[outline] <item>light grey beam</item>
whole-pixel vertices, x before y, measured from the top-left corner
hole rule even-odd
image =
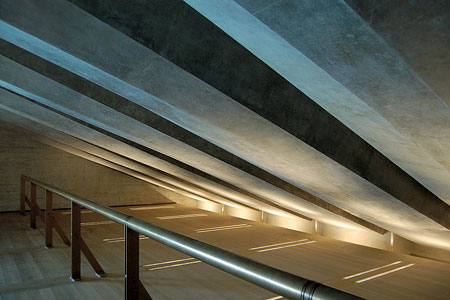
[[[235,147],[234,152],[245,151],[240,154],[250,160],[260,161],[257,163],[269,169],[274,169],[295,184],[308,184],[315,191],[326,193],[328,195],[327,200],[349,208],[365,218],[375,220],[379,223],[389,223],[388,225],[404,230],[403,225],[414,225],[411,219],[418,220],[415,217],[417,213],[396,200],[375,188],[370,184],[337,165],[297,141],[281,130],[277,129],[240,106],[235,104],[228,99],[222,97],[220,102],[207,102],[208,99],[200,97],[197,100],[205,101],[208,105],[202,102],[193,102],[195,105],[188,101],[181,101],[189,94],[180,92],[183,90],[172,89],[174,85],[181,88],[175,84],[186,84],[189,82],[180,80],[180,72],[177,77],[172,78],[171,84],[167,85],[166,90],[160,90],[159,92],[167,96],[166,101],[173,101],[180,105],[187,105],[182,110],[166,111],[160,110],[161,114],[165,113],[169,114],[175,112],[185,112],[184,116],[195,115],[195,120],[199,124],[191,124],[194,126],[200,126],[200,132],[208,136],[212,136],[222,143],[232,142],[227,147]],[[86,66],[86,62],[81,61],[75,57],[62,53],[61,49],[68,46],[66,43],[71,43],[77,40],[77,45],[72,45],[75,49],[76,55],[84,58],[82,59],[93,59],[82,51],[86,51],[91,54],[90,47],[101,53],[109,54],[97,58],[108,60],[96,63],[106,63],[101,66],[107,69],[108,63],[115,62],[115,66],[108,66],[112,68],[113,73],[119,70],[125,70],[125,74],[121,74],[122,79],[126,79],[134,84],[140,86],[144,89],[144,81],[147,80],[152,84],[156,84],[144,76],[156,70],[150,68],[146,70],[145,68],[153,65],[148,61],[139,60],[139,65],[123,63],[128,59],[147,57],[144,51],[142,56],[135,54],[143,49],[137,44],[130,43],[134,46],[128,48],[129,41],[113,35],[114,39],[120,40],[120,47],[112,48],[107,47],[100,49],[95,47],[110,46],[115,46],[107,43],[99,43],[88,47],[78,48],[79,42],[84,36],[88,37],[91,31],[99,28],[95,27],[89,27],[89,32],[84,32],[82,36],[78,35],[80,40],[73,38],[78,33],[70,34],[62,34],[61,38],[70,36],[72,40],[64,40],[59,49],[52,48],[47,45],[43,48],[39,48],[38,45],[42,45],[41,41],[35,39],[21,40],[13,36],[14,42],[19,43],[26,43],[32,41],[34,46],[33,50],[38,52],[51,49],[56,52],[41,53],[41,55],[47,55],[46,59],[56,61],[61,64],[73,62],[75,63],[67,67],[75,67],[74,71],[83,71]],[[82,74],[99,83],[98,79],[94,75],[100,76],[100,79],[105,79],[105,85],[112,89],[118,88],[116,84],[125,89],[121,92],[127,91],[133,97],[135,97],[136,86],[131,86],[122,80],[109,74],[105,74],[94,69],[95,72],[88,74],[90,72]],[[248,138],[242,138],[246,136],[236,134],[237,127],[248,129],[257,135],[249,135]],[[280,152],[273,150],[282,144],[288,149],[293,150],[294,156],[288,151],[281,156],[275,155]],[[28,24],[35,24],[32,19],[37,15],[32,15],[30,20],[16,15],[17,18],[10,19],[9,22],[31,22]],[[236,111],[236,115],[230,114],[236,119],[230,119],[230,115],[225,114],[221,115],[217,119],[217,112],[211,115],[207,112],[214,111],[226,112],[229,107],[232,112]],[[57,37],[61,32],[55,33],[53,29],[65,31],[73,27],[57,28],[53,26],[51,35],[48,35],[44,38],[49,39]],[[264,138],[268,136],[277,140],[272,140],[273,145],[268,145]],[[43,15],[39,15],[42,20],[47,20],[56,16],[49,16],[42,18],[45,13],[43,11]],[[45,29],[45,25],[39,28],[33,25],[32,31]],[[116,51],[121,54],[113,58],[108,55]],[[106,36],[111,37],[111,35],[101,35],[95,36],[95,41]],[[167,80],[167,74],[161,73],[161,79]],[[156,99],[153,104],[162,105],[160,99]],[[261,128],[265,128],[265,133],[259,136]],[[139,95],[149,96],[138,89]],[[69,61],[57,60],[63,56]],[[205,85],[201,91],[208,91],[208,87]],[[405,220],[400,224],[396,223],[400,218]],[[174,91],[178,92],[178,95],[169,94]],[[417,227],[413,226],[409,228],[413,231]],[[154,60],[159,62],[163,60],[159,58]],[[169,96],[176,96],[179,98],[173,99]],[[214,128],[223,128],[216,132]],[[201,111],[198,110],[200,104],[205,104],[201,106]],[[80,69],[75,68],[79,64],[81,65]],[[65,15],[65,11],[61,11],[61,15]],[[384,215],[380,221],[380,213]],[[208,132],[206,128],[214,130]],[[55,1],[55,5],[61,2]],[[69,14],[74,10],[68,10]],[[211,88],[209,92],[215,92]],[[418,215],[419,219],[424,216]],[[22,44],[25,47],[31,46]],[[149,101],[155,100],[152,97]],[[228,107],[225,105],[235,105]],[[255,148],[255,144],[260,146]],[[191,119],[186,118],[187,122]],[[301,157],[302,161],[297,160]],[[398,214],[402,215],[399,219]],[[40,6],[35,8],[39,10]],[[212,126],[203,126],[207,124]],[[251,155],[260,155],[259,157]],[[99,22],[95,21],[98,26]],[[90,64],[89,67],[94,68]],[[222,129],[226,128],[226,132]],[[82,15],[83,18],[87,16]],[[224,110],[217,110],[221,108]],[[244,123],[240,122],[242,119]]]
[[[77,135],[77,131],[82,130],[81,126],[69,120],[48,111],[19,97],[7,92],[0,90],[0,107],[9,111],[45,124],[51,127],[55,126],[62,131],[67,131],[72,135]],[[408,220],[404,220],[395,227],[391,224],[387,229],[394,230],[406,238],[412,238],[413,241],[429,244],[431,242],[438,243],[441,248],[446,248],[447,244],[450,244],[450,238],[449,231],[421,215],[411,210],[410,215],[413,216],[406,229],[401,226]],[[86,130],[83,138],[89,142],[94,143],[99,143],[111,149],[115,152],[124,153],[120,148],[128,149],[128,156],[133,157],[133,150],[125,146],[118,147],[118,145],[109,139],[90,130]],[[321,218],[326,223],[357,229],[359,226],[352,224],[336,215],[331,214],[327,212]],[[147,155],[144,155],[139,158],[148,161]],[[239,199],[240,202],[244,203],[243,199]],[[385,220],[388,220],[388,216],[386,216]],[[426,236],[423,235],[426,231]]]
[[[287,213],[276,208],[268,206],[253,199],[221,186],[219,186],[191,173],[187,172],[165,162],[117,141],[104,135],[87,128],[47,110],[35,104],[33,104],[13,94],[0,89],[0,105],[5,109],[21,116],[50,127],[54,128],[100,147],[109,149],[118,154],[129,157],[135,160],[162,170],[200,186],[207,188],[208,190],[248,206],[271,213],[279,215],[286,215]],[[352,222],[347,221],[343,218],[319,208],[305,201],[306,213],[323,222],[345,226],[357,229],[363,228]],[[209,195],[204,197],[220,202],[224,202],[219,198]],[[228,202],[228,205],[233,205]]]
[[[71,146],[65,143],[61,143],[38,133],[37,132],[42,130],[36,130],[36,126],[43,127],[39,124],[35,124],[32,128],[29,127],[24,130],[20,130],[24,136],[28,136],[28,138],[33,139],[53,147],[64,151],[120,172],[164,189],[198,201],[206,201],[208,200],[217,203],[228,205],[239,208],[244,208],[246,207],[224,198],[219,202],[209,198],[205,198],[206,195],[200,196],[187,191],[182,188],[178,187],[180,184],[173,185],[167,182],[164,177],[162,179],[158,179],[155,174],[149,175],[149,169],[141,166],[136,166],[137,164],[125,159],[122,159],[118,156],[112,161],[106,159],[109,155],[104,153],[107,151],[96,148],[97,152],[103,152],[102,157],[92,154]],[[59,134],[60,139],[66,140],[71,139],[69,136],[63,137]],[[82,143],[89,148],[90,145],[78,140],[78,146]],[[50,128],[44,128],[47,130],[43,134],[47,134],[48,130],[54,130]],[[15,126],[19,126],[16,117]],[[15,118],[4,118],[11,121]],[[124,167],[124,165],[132,166],[132,168]],[[25,128],[24,123],[19,124]],[[59,135],[55,132],[53,135]],[[29,133],[33,131],[33,135]],[[117,161],[121,161],[120,165]],[[136,171],[138,169],[143,172]],[[201,194],[205,194],[202,190]],[[3,119],[1,115],[0,119]],[[212,198],[218,198],[216,196]],[[157,176],[161,174],[156,174]]]
[[[194,12],[191,8],[180,2],[171,3],[171,14],[153,14],[154,7],[166,7],[164,1],[149,1],[142,3],[135,3],[131,9],[123,9],[122,2],[70,0],[144,45],[175,62],[198,77],[234,97],[238,101],[294,135],[401,201],[447,227],[449,220],[448,216],[449,206],[380,153],[322,109],[294,87],[283,80],[268,67],[235,43],[219,29]],[[269,149],[267,142],[261,149],[261,153],[272,153],[271,160],[256,159],[253,153],[241,153],[240,156],[282,178],[287,178],[292,181],[299,176],[298,169],[287,175],[287,168],[275,164],[275,160],[287,156],[285,151],[276,152],[283,148]],[[303,184],[311,178],[294,181],[296,185],[306,189],[311,188],[316,195],[332,182],[334,187],[337,176],[326,178],[331,168],[325,168],[321,170],[322,185],[307,186]],[[321,197],[329,202],[351,210],[358,206],[349,206],[350,200],[336,192],[331,198]],[[313,160],[296,161],[296,157],[289,156],[289,166],[303,166]],[[240,121],[231,121],[234,110],[228,109],[223,112],[230,119],[225,128],[230,128],[230,123],[239,125]],[[239,153],[244,148],[243,141],[250,141],[251,135],[240,136],[241,148],[233,148],[234,153]],[[214,101],[212,115],[217,115],[217,103],[223,105],[225,101]],[[233,147],[233,144],[223,143],[222,137],[216,139],[216,143],[225,147]],[[363,201],[369,196],[363,192],[353,195]],[[255,147],[262,139],[254,139],[246,147]],[[207,123],[209,127],[218,120],[210,118]],[[171,20],[177,20],[175,25],[165,26]],[[359,215],[366,213],[368,209],[355,212]],[[196,111],[189,111],[200,118],[209,119],[198,115]],[[268,134],[270,140],[274,140],[275,134]],[[260,125],[254,132],[262,132]],[[309,165],[307,174],[313,174]],[[306,159],[305,153],[297,154]],[[367,209],[373,208],[373,204],[368,204]],[[342,184],[337,188],[344,192]],[[168,96],[174,88],[164,94]],[[215,1],[206,3],[215,5]],[[287,146],[285,138],[283,146]],[[195,97],[194,102],[200,99]],[[331,191],[327,189],[328,196]],[[169,72],[169,68],[163,68]]]
[[[266,7],[261,2],[243,0],[231,1],[186,0],[186,2],[219,27],[338,119],[443,200],[450,205],[450,156],[448,150],[450,146],[450,110],[400,57],[360,18],[342,1],[309,1],[283,0]],[[241,3],[248,11],[236,3]]]

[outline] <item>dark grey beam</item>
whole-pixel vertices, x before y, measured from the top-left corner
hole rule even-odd
[[[444,226],[450,229],[450,207],[418,182],[287,81],[226,34],[182,1],[165,1],[159,0],[134,2],[132,6],[125,2],[108,0],[104,1],[69,0],[73,3],[194,75],[280,127],[416,210]],[[291,188],[284,186],[285,191]]]

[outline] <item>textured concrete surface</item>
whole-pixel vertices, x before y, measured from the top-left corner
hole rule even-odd
[[[448,82],[450,58],[448,51],[450,47],[450,14],[450,2],[437,0],[426,1],[422,0],[396,2],[384,0],[378,1],[345,0],[370,26],[381,37],[389,44],[420,77],[446,104],[450,107],[450,86]]]
[[[43,181],[71,192],[106,205],[124,205],[158,203],[169,203],[174,202],[159,192],[160,188],[107,168],[65,152],[38,142],[22,134],[16,127],[4,122],[0,122],[0,173],[2,179],[0,185],[0,211],[15,211],[19,210],[20,186],[20,176],[24,174]],[[55,197],[54,208],[70,207],[70,203]],[[44,192],[38,188],[37,198],[41,208],[44,207]]]
[[[79,150],[92,143],[91,154],[109,160],[115,155],[152,167],[152,174],[185,186],[191,194],[205,193],[218,199],[283,214],[283,208],[326,223],[358,229],[363,225],[373,224],[382,231],[387,230],[418,243],[450,249],[450,209],[447,202],[449,175],[447,160],[449,114],[444,104],[397,53],[391,49],[363,19],[343,1],[185,1],[137,1],[132,5],[119,1],[71,1],[93,15],[65,1],[42,2],[5,0],[0,3],[1,54],[7,56],[0,59],[1,106],[7,120],[30,129],[37,123],[41,135]]]
[[[400,31],[407,27],[407,33],[402,35],[403,51],[411,56],[406,61],[362,19],[344,3],[339,1],[288,1],[284,0],[267,7],[251,7],[256,5],[248,1],[236,1],[250,7],[253,15],[284,39],[304,56],[311,60],[346,88],[355,103],[364,102],[369,107],[360,106],[363,112],[351,108],[343,113],[320,97],[311,97],[317,102],[367,140],[376,148],[395,162],[420,182],[446,201],[450,199],[450,177],[449,166],[450,158],[447,150],[450,146],[450,110],[446,101],[426,81],[437,85],[439,91],[444,92],[440,86],[448,86],[448,73],[450,22],[448,15],[448,3],[433,1],[429,2],[415,1],[398,4],[375,3],[353,4],[362,6],[367,20],[373,7],[383,8],[383,15],[385,22],[396,22],[391,27]],[[363,127],[367,127],[368,119],[386,119],[385,129],[372,127],[370,132],[364,133]],[[436,67],[432,78],[424,73],[425,80],[419,76],[413,68],[420,69],[425,67],[430,68]],[[306,80],[284,71],[283,75],[294,84],[300,85]],[[333,101],[341,105],[352,100],[348,97],[333,95]],[[386,126],[390,126],[392,138],[381,136],[376,132],[382,130],[384,136],[389,132]],[[385,36],[389,33],[395,35],[400,34],[387,28]],[[355,121],[348,120],[356,116],[360,119]],[[410,40],[415,40],[414,44],[406,44]],[[374,12],[375,23],[379,19]],[[412,62],[412,67],[406,62]],[[418,63],[413,62],[420,59]]]
[[[265,210],[272,213],[286,215],[284,212],[272,207],[268,207],[252,198],[238,193],[181,169],[166,162],[111,138],[47,110],[33,103],[28,103],[24,99],[9,93],[0,90],[0,95],[2,95],[0,102],[0,107],[13,113],[1,117],[9,121],[20,124],[32,130],[37,130],[39,127],[39,123],[51,127],[39,131],[43,135],[51,133],[51,128],[56,126],[61,131],[67,134],[101,147],[106,148],[114,152],[153,167],[176,175],[189,182],[193,182],[198,185],[204,187],[217,194],[222,195],[249,206]],[[319,210],[308,202],[305,202],[305,210],[309,210],[314,212],[314,217],[324,221],[333,222],[355,228],[361,228],[361,227],[325,210]],[[223,198],[214,197],[209,193],[205,193],[203,197],[230,205],[234,204],[229,201],[224,202]],[[65,139],[59,135],[51,134],[52,137],[67,143],[67,138]],[[101,152],[93,152],[94,154],[111,159],[111,157]],[[264,188],[264,183],[260,183],[256,188]],[[131,167],[128,163],[124,163],[125,167]],[[157,178],[165,178],[158,174]],[[30,120],[36,122],[37,124],[30,123]],[[78,142],[75,146],[80,147]],[[74,144],[70,140],[69,144]],[[284,195],[281,191],[279,195]],[[198,194],[198,190],[194,192]]]

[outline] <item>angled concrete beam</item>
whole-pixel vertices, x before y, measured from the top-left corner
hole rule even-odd
[[[8,111],[27,117],[26,115],[34,115],[33,119],[39,122],[38,118],[43,118],[43,122],[49,124],[50,119],[58,120],[58,128],[63,129],[65,128],[64,121],[61,117],[47,115],[43,115],[44,109],[36,105],[33,105],[27,108],[28,104],[20,103],[20,98],[11,94],[7,95],[11,100],[5,99],[5,98],[0,89],[0,106]],[[398,228],[396,228],[397,231],[402,233],[402,235],[410,237],[414,240],[417,240],[417,234],[425,229],[427,232],[427,238],[432,238],[436,241],[438,241],[442,244],[441,247],[446,247],[446,239],[449,238],[449,246],[450,244],[450,236],[446,237],[447,231],[440,229],[439,226],[434,225],[419,215],[416,215],[413,223],[409,224],[407,230]],[[324,216],[326,223],[339,224],[342,226],[347,226],[348,222],[336,221],[338,216],[336,215]],[[100,140],[108,139],[92,132],[91,132],[89,142],[97,143]],[[76,123],[70,122],[71,134],[76,134],[78,125]],[[107,146],[113,149],[118,147],[111,144]],[[353,228],[358,228],[354,224],[349,226]],[[17,111],[17,109],[18,109],[24,112]]]
[[[56,64],[68,63],[68,69],[127,98],[131,98],[141,105],[155,111],[176,123],[210,140],[214,140],[222,147],[229,149],[250,161],[283,177],[303,188],[302,180],[313,189],[327,194],[326,200],[351,209],[365,219],[402,230],[407,227],[415,228],[414,223],[408,221],[410,217],[421,219],[425,229],[427,221],[396,200],[375,188],[350,172],[312,151],[279,129],[223,96],[207,85],[202,85],[196,81],[197,93],[191,94],[189,89],[193,79],[182,72],[169,73],[176,68],[156,56],[151,59],[138,43],[130,43],[118,35],[111,35],[111,30],[95,20],[96,25],[85,32],[77,32],[79,26],[52,28],[51,35],[45,35],[45,26],[33,26],[27,28],[42,38],[38,42],[35,37],[22,39],[14,35],[9,37],[30,51],[37,53]],[[20,24],[21,28],[35,24],[34,18],[39,15],[39,20],[53,20],[75,12],[72,8],[54,15],[48,15],[44,8],[39,5],[36,10],[44,9],[42,13],[28,16],[11,14],[6,14],[10,22]],[[43,40],[49,39],[57,44],[58,48],[46,46],[42,48],[37,47]],[[236,133],[236,126],[253,133],[246,139]],[[75,20],[90,24],[86,13]],[[55,1],[52,5],[52,10],[57,8],[61,1]],[[214,98],[208,99],[203,93],[214,93]],[[64,51],[71,48],[73,56],[69,57]],[[82,39],[89,47],[78,47]],[[99,29],[106,30],[104,34],[93,34]],[[92,55],[94,52],[106,54],[100,57]],[[199,102],[185,101],[187,96]],[[93,37],[94,44],[88,44],[89,37]],[[159,97],[152,96],[145,90],[150,90]],[[287,169],[276,169],[278,163]],[[220,111],[221,114],[208,114],[212,111]],[[291,152],[282,150],[290,149],[285,145],[292,145]],[[155,84],[165,89],[153,89]],[[164,72],[158,73],[160,67],[164,67]],[[271,190],[267,190],[270,195],[275,196]],[[151,63],[163,61],[161,65]],[[68,34],[72,28],[76,31]],[[101,64],[101,69],[94,67]],[[283,154],[279,160],[278,153]],[[399,218],[405,222],[398,223]],[[86,60],[74,59],[78,57]],[[157,76],[151,77],[154,72]],[[1,32],[8,34],[7,30]]]
[[[105,148],[111,149],[117,153],[127,156],[150,165],[155,165],[159,168],[163,165],[162,169],[176,174],[186,180],[193,181],[196,185],[205,186],[214,193],[227,195],[230,199],[251,207],[264,210],[279,215],[291,214],[300,217],[304,216],[295,211],[280,206],[267,204],[258,200],[245,195],[240,194],[233,190],[222,186],[218,187],[210,183],[205,185],[208,180],[188,172],[186,177],[186,171],[178,169],[174,165],[168,168],[167,164],[163,163],[159,160],[154,158],[149,160],[148,154],[121,143],[105,135],[83,127],[72,120],[66,119],[35,104],[28,102],[17,103],[18,98],[13,94],[3,94],[4,98],[0,101],[0,105],[8,105],[2,107],[17,114],[25,118],[31,118],[35,122],[39,122],[51,128],[56,127],[64,132]],[[360,228],[353,223],[344,221],[338,216],[331,215],[324,212],[317,213],[310,208],[309,212],[314,212],[314,216],[319,218],[327,222],[333,222],[347,226]],[[211,193],[203,193],[202,196],[228,205],[235,206],[236,204],[231,203],[218,196],[211,195]],[[47,134],[52,131],[47,129],[43,129],[40,134]],[[38,128],[38,125],[28,125],[28,128]],[[9,116],[2,116],[3,120]],[[6,97],[12,98],[10,102]],[[196,193],[199,194],[198,188]],[[21,120],[22,124],[25,121]]]
[[[294,195],[373,230],[382,234],[387,231],[327,202],[312,194],[252,164],[200,137],[140,106],[83,78],[4,41],[0,41],[2,48],[2,54],[44,75],[105,105],[125,115],[203,152]],[[1,77],[5,82],[20,85],[27,84],[28,88],[40,89],[45,85],[42,78],[36,78],[36,75],[24,68],[16,65],[7,59],[0,57],[0,62],[4,67]],[[272,205],[282,210],[282,206],[230,184],[224,181],[169,157],[147,147],[143,147],[136,143],[131,145],[185,169],[254,198],[261,202]],[[59,92],[60,98],[72,99],[74,95],[65,97]],[[88,109],[92,112],[96,111],[90,104]],[[45,91],[58,88],[45,87]],[[122,139],[115,134],[114,139]],[[94,113],[95,117],[99,117],[99,113]],[[119,123],[119,117],[113,121]],[[92,125],[92,118],[87,118]],[[50,105],[49,102],[44,101],[45,104]],[[98,124],[95,119],[93,125]],[[66,102],[73,104],[71,100]],[[127,142],[125,138],[121,140]],[[130,121],[121,123],[130,123]]]
[[[197,149],[223,161],[277,187],[303,199],[382,234],[384,234],[385,230],[327,202],[314,195],[287,182],[215,145],[200,137],[193,134],[181,127],[176,125],[128,100],[62,68],[50,63],[7,42],[1,41],[3,54],[57,81],[94,99],[128,116],[152,127]],[[279,209],[292,211],[262,197],[249,193],[241,188],[237,188],[222,180],[218,182],[216,178],[203,172],[198,173],[197,169],[189,167],[149,149],[140,147],[141,150],[145,150],[153,155],[171,162],[209,179],[236,190],[241,193],[257,199],[261,202],[271,205]],[[2,62],[4,68],[2,77],[8,82],[23,81],[24,77],[29,77],[34,74],[16,76],[17,73],[27,73],[25,68],[17,67],[3,57]],[[37,80],[29,80],[33,88],[39,88],[44,85]],[[135,142],[132,146],[139,147]]]
[[[137,4],[132,7],[113,1],[95,1],[73,0],[72,2],[171,61],[282,128],[408,205],[439,223],[449,228],[448,209],[446,204],[382,154],[304,94],[237,42],[223,31],[233,27],[238,33],[243,32],[244,24],[232,22],[240,19],[236,17],[231,23],[227,23],[226,16],[232,16],[235,11],[225,10],[230,7],[248,18],[250,14],[232,1],[215,2],[207,1],[190,1],[191,5],[206,15],[211,6],[219,16],[225,17],[224,24],[235,24],[225,28],[217,27],[186,4],[179,1],[171,2],[170,7],[163,1],[150,1]],[[337,105],[333,98],[334,93],[352,95],[343,89],[322,70],[306,59],[309,68],[301,68],[291,71],[303,74],[313,71],[315,86],[309,88],[310,93],[326,94],[330,104]],[[259,41],[257,49],[265,50],[265,46],[250,32],[246,32],[239,42],[252,41]],[[371,131],[386,124],[383,122],[373,122],[364,130]],[[265,53],[269,57],[281,63],[276,51]],[[326,92],[322,89],[324,82],[333,86]],[[355,107],[340,107],[344,112]],[[252,45],[244,45],[253,51]],[[289,68],[293,64],[283,64]],[[166,9],[154,9],[162,6]]]

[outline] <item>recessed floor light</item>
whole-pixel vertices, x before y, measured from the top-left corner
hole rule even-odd
[[[118,238],[110,238],[104,239],[101,241],[108,243],[116,243],[123,242],[126,240],[122,237]],[[149,239],[149,237],[142,235],[140,235],[139,238],[139,240]]]
[[[238,224],[236,225],[222,226],[218,227],[214,227],[199,229],[195,229],[196,233],[203,233],[210,232],[227,230],[244,228],[253,226],[249,224]]]
[[[86,210],[81,210],[81,214],[92,214],[93,212],[94,211]],[[71,213],[71,211],[64,211],[62,212],[61,213],[61,214],[66,215],[70,215]]]
[[[164,269],[177,267],[189,265],[203,262],[199,260],[193,260],[195,261],[190,261],[182,263],[174,264],[165,265],[151,268],[145,269],[148,271],[152,271]],[[166,264],[169,262],[165,262]],[[179,260],[182,261],[184,260]],[[154,263],[153,265],[155,265]]]
[[[299,243],[286,245],[272,248],[258,250],[257,252],[264,252],[276,250],[286,248],[298,246],[309,244],[315,243],[317,241],[309,241],[307,242]]]
[[[308,241],[308,239],[301,239],[303,240],[299,240],[286,242],[274,244],[262,246],[251,248],[248,250],[256,250],[270,247],[283,245],[295,243],[301,242]]]
[[[266,299],[264,300],[276,300],[283,299],[283,296],[277,296],[275,297],[274,297]]]
[[[144,210],[148,210],[163,209],[175,208],[175,206],[171,205],[162,205],[160,206],[154,206],[136,207],[132,207],[128,209],[136,211]]]
[[[113,224],[116,222],[112,221],[97,221],[95,222],[83,222],[82,221],[81,226],[87,226],[104,225]]]
[[[351,275],[347,276],[341,279],[346,280],[352,278],[369,273],[375,271],[388,267],[394,265],[401,263],[403,261],[398,261],[385,265],[371,269],[358,273]]]
[[[206,214],[201,213],[197,214],[191,214],[179,215],[167,216],[157,217],[157,219],[161,220],[178,219],[185,218],[200,217],[209,216]]]
[[[147,267],[161,265],[174,263],[178,262],[191,260],[195,260],[195,258],[187,258],[183,259],[180,259],[168,261],[155,263],[150,264],[142,265],[142,267]]]
[[[413,263],[400,267],[375,275],[368,277],[354,282],[357,284],[371,280],[379,277],[384,276],[388,274],[402,270],[410,267],[414,265],[414,263]]]

